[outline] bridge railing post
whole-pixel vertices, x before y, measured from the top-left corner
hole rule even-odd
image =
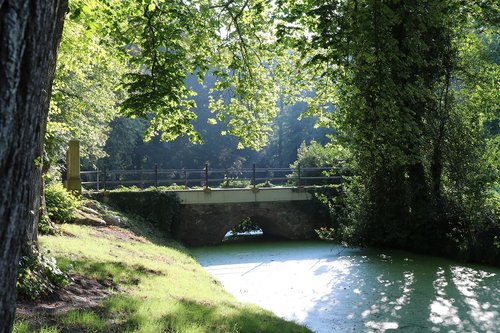
[[[184,181],[184,185],[187,190],[188,186],[187,173],[185,169],[183,168]]]
[[[82,184],[80,168],[80,142],[77,140],[70,140],[68,149],[66,155],[66,162],[67,178],[64,184],[65,188],[70,191],[74,191],[80,194],[82,190]]]
[[[205,189],[208,189],[209,188],[208,179],[208,164],[209,163],[205,164]]]
[[[99,186],[100,184],[99,185],[100,178],[99,180],[100,172],[99,168],[96,168],[96,190],[99,191]]]
[[[300,163],[298,163],[298,187],[302,186],[301,185],[301,170]]]
[[[107,171],[105,167],[103,174],[103,190],[106,191],[106,187],[107,183],[106,185],[107,177]]]
[[[252,183],[254,189],[256,186],[256,165],[257,164],[253,163],[252,172]]]
[[[155,162],[154,168],[155,178],[155,187],[158,188],[158,166]]]

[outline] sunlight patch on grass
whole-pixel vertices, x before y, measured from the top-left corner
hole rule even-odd
[[[27,333],[31,332],[29,323],[23,320],[16,322],[16,324],[13,329],[13,333]]]
[[[56,327],[52,327],[44,326],[36,330],[35,329],[31,324],[26,321],[22,320],[23,321],[17,321],[14,326],[13,329],[13,333],[31,333],[35,332],[44,333],[58,333],[60,332],[58,328]]]
[[[62,318],[62,322],[65,326],[77,329],[79,328],[92,331],[102,332],[107,330],[108,326],[104,320],[97,314],[91,310],[84,310],[86,311],[78,310],[73,310],[65,314]]]

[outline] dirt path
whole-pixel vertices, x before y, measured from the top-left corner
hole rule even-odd
[[[19,300],[17,306],[17,313],[28,317],[40,315],[40,313],[51,314],[58,314],[65,313],[71,310],[78,309],[84,309],[94,307],[98,305],[100,301],[117,291],[116,285],[110,280],[102,280],[90,279],[79,276],[73,276],[72,281],[67,287],[54,293],[39,301],[34,302],[26,300]]]

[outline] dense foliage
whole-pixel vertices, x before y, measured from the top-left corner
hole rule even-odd
[[[120,89],[121,77],[125,71],[125,62],[120,56],[119,50],[115,48],[116,42],[103,31],[89,29],[98,13],[88,12],[86,16],[77,15],[78,8],[84,3],[80,0],[70,1],[70,13],[67,17],[59,50],[58,61],[53,87],[45,141],[45,148],[50,165],[54,167],[56,162],[64,159],[69,139],[79,139],[81,143],[81,155],[92,164],[106,155],[102,149],[106,142],[110,129],[109,123],[118,113],[117,104],[123,97],[123,89]]]

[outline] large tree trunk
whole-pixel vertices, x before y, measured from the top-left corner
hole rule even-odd
[[[16,301],[16,282],[20,253],[26,241],[36,244],[36,225],[40,203],[42,151],[49,101],[58,45],[60,40],[64,18],[67,8],[67,0],[0,0],[0,183],[0,332],[10,332],[14,318]]]

